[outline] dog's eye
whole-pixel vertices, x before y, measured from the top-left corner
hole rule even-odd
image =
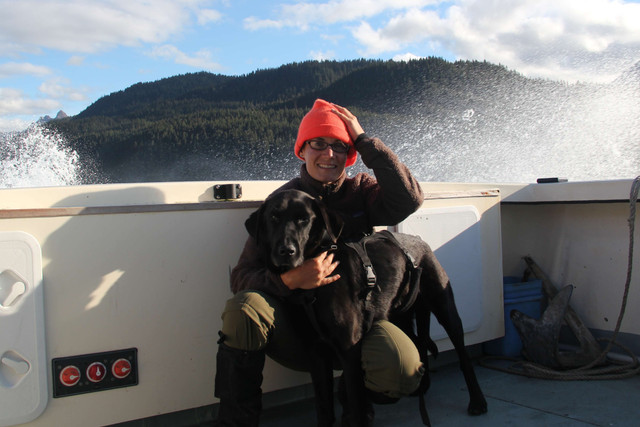
[[[274,214],[273,213],[270,217],[271,222],[275,223],[279,222],[280,219],[279,216],[278,216]]]

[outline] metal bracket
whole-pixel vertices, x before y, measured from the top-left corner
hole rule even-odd
[[[236,184],[222,184],[214,185],[213,189],[214,199],[217,200],[234,200],[238,199],[242,197],[242,187],[240,183]]]

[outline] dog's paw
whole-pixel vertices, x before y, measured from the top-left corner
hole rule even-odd
[[[480,415],[486,413],[488,410],[488,406],[486,401],[483,396],[483,398],[476,401],[471,401],[468,406],[468,414],[471,415]]]

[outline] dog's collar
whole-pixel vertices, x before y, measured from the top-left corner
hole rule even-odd
[[[320,208],[322,209],[319,209],[323,218],[323,220],[325,224],[325,228],[331,240],[331,241],[335,246],[336,242],[337,244],[338,238],[341,234],[344,226],[343,224],[340,225],[340,229],[336,232],[338,233],[334,235],[331,225],[330,219],[327,212],[325,208]]]

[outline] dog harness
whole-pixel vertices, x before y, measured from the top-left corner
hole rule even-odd
[[[361,261],[365,278],[363,282],[365,284],[360,295],[364,305],[364,319],[363,326],[365,332],[372,326],[374,311],[372,305],[374,291],[380,291],[380,287],[377,284],[377,279],[374,267],[367,253],[366,245],[372,241],[382,239],[386,240],[392,243],[402,250],[409,267],[410,279],[403,284],[404,287],[409,286],[409,295],[400,307],[393,310],[403,312],[413,305],[417,296],[419,289],[418,283],[422,269],[417,264],[413,257],[391,232],[384,230],[366,236],[360,240],[345,242],[345,245],[356,252]]]
[[[419,292],[419,281],[422,270],[409,252],[395,237],[391,232],[384,230],[365,236],[358,240],[342,242],[345,246],[356,252],[363,268],[364,284],[359,297],[363,302],[363,332],[365,333],[371,328],[375,311],[373,305],[373,292],[380,291],[374,267],[367,253],[366,245],[375,240],[383,239],[392,243],[402,250],[409,268],[409,280],[403,282],[403,289],[399,289],[398,294],[402,294],[405,288],[409,286],[409,293],[400,307],[394,307],[395,312],[402,313],[413,306]],[[306,291],[295,293],[289,300],[296,302],[304,307],[308,317],[316,331],[324,341],[331,342],[325,334],[319,324],[313,307],[315,302],[315,293]],[[324,250],[336,250],[338,245],[332,244],[327,246]]]

